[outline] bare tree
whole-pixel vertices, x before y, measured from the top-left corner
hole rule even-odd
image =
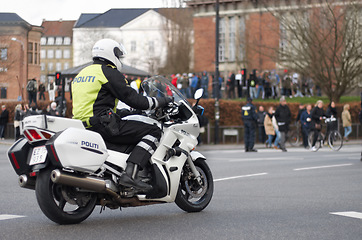
[[[306,76],[310,76],[316,85],[319,85],[329,98],[331,100],[338,102],[341,96],[348,93],[357,87],[359,79],[362,75],[362,20],[361,1],[334,1],[322,0],[315,4],[301,4],[297,7],[293,6],[284,10],[272,10],[269,4],[264,1],[265,5],[276,18],[279,22],[280,46],[275,51],[274,59],[283,66]]]
[[[158,71],[162,74],[189,72],[190,70],[192,50],[192,30],[193,26],[192,17],[192,10],[185,8],[169,8],[167,9],[159,9],[160,14],[165,15],[164,30],[164,35],[166,40],[167,46],[167,51],[166,62],[165,66]]]

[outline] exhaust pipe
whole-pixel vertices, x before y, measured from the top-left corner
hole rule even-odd
[[[18,182],[20,186],[20,187],[29,189],[34,190],[35,190],[35,179],[31,178],[30,179],[27,175],[23,174],[25,175],[20,175],[18,181]]]
[[[83,188],[87,190],[104,193],[107,192],[107,188],[106,183],[104,180],[92,177],[81,177],[62,172],[60,170],[56,169],[51,172],[51,180],[55,183],[67,185],[75,187]]]
[[[56,169],[51,172],[51,180],[55,183],[62,184],[70,186],[82,188],[87,190],[96,192],[101,193],[105,193],[111,196],[121,205],[129,203],[135,201],[132,199],[122,199],[120,195],[116,193],[116,192],[107,186],[107,184],[104,180],[93,177],[85,177],[75,176],[68,173],[61,172],[60,170]]]
[[[122,206],[140,206],[161,203],[159,202],[141,202],[137,197],[129,198],[123,198],[115,191],[108,187],[106,181],[98,178],[92,177],[85,177],[77,176],[67,173],[61,171],[57,169],[51,172],[51,180],[55,183],[62,184],[70,186],[82,188],[91,191],[108,194],[108,195],[112,196],[115,201]]]

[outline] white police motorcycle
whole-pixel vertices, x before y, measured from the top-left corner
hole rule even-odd
[[[113,146],[105,142],[99,134],[85,129],[80,120],[40,115],[26,117],[22,123],[23,138],[14,143],[8,151],[8,157],[14,169],[19,176],[19,183],[21,187],[35,190],[37,201],[43,213],[51,220],[59,224],[74,224],[82,222],[91,214],[96,205],[100,205],[102,210],[106,208],[115,209],[123,207],[131,207],[174,202],[182,209],[187,212],[200,212],[210,203],[213,193],[213,178],[204,156],[194,150],[200,130],[197,114],[202,114],[203,108],[197,104],[202,95],[202,90],[198,90],[195,94],[196,104],[192,107],[182,95],[169,81],[162,77],[157,76],[145,80],[142,84],[145,94],[152,97],[157,96],[170,96],[174,97],[174,102],[165,108],[146,112],[142,115],[130,115],[122,118],[126,120],[136,120],[159,126],[163,132],[159,145],[150,159],[148,164],[139,174],[139,178],[153,187],[151,191],[145,193],[141,193],[134,189],[117,184],[120,177],[126,166],[126,161],[134,146],[123,146],[123,152],[112,150]]]

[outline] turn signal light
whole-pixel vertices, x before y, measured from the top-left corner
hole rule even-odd
[[[54,134],[50,132],[45,131],[37,129],[26,129],[25,131],[24,129],[24,134],[26,138],[27,138],[29,142],[32,142],[46,140],[50,139]]]

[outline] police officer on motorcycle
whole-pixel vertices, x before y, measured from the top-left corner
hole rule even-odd
[[[244,136],[245,148],[245,152],[256,152],[258,151],[254,148],[255,138],[255,130],[256,132],[255,124],[257,120],[257,116],[255,107],[252,103],[252,98],[249,97],[247,100],[247,104],[246,105],[242,107],[242,119],[244,123]]]
[[[121,120],[119,116],[115,113],[118,99],[135,109],[142,110],[149,110],[165,106],[173,99],[166,97],[146,97],[138,94],[134,89],[129,86],[127,81],[121,71],[123,65],[122,60],[126,53],[125,49],[122,44],[110,39],[102,39],[95,43],[92,50],[93,64],[83,69],[72,82],[73,108],[73,118],[81,120],[86,128],[99,133],[103,138],[107,144],[119,145],[135,145],[134,149],[127,160],[127,166],[124,172],[119,179],[120,184],[127,187],[133,187],[137,190],[147,192],[153,187],[137,179],[139,169],[144,168],[156,148],[161,136],[161,130],[156,126],[136,121],[131,121]]]

